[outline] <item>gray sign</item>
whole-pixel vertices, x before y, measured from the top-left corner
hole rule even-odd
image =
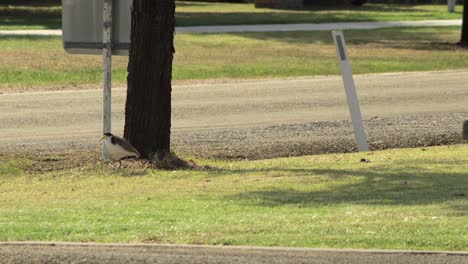
[[[103,0],[62,0],[62,31],[63,46],[67,52],[75,54],[102,54],[103,50]],[[132,0],[113,0],[112,25],[112,55],[128,55],[128,50],[130,42],[131,8]]]

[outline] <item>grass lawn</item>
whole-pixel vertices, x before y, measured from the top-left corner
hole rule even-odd
[[[258,78],[327,75],[339,74],[339,68],[335,49],[330,32],[268,32],[262,33],[204,34],[176,34],[176,51],[174,65],[174,80],[190,80],[243,78]],[[354,74],[408,71],[419,71],[461,69],[468,69],[468,51],[452,44],[460,39],[460,27],[426,27],[422,28],[400,28],[369,30],[350,30],[345,33]],[[78,55],[67,55],[62,47],[61,39],[56,37],[0,37],[1,48],[0,53],[0,90],[17,89],[37,87],[88,85],[100,85],[102,77],[102,56]],[[126,82],[127,57],[115,57],[113,59],[113,81],[117,84]]]
[[[457,5],[457,12],[447,13],[447,5],[408,5],[386,4],[367,4],[361,7],[341,7],[337,6],[325,7],[311,7],[305,10],[294,10],[256,9],[253,4],[191,2],[177,1],[176,16],[176,26],[216,25],[259,24],[294,23],[352,22],[365,21],[423,20],[428,19],[461,19],[462,7]],[[0,9],[0,30],[17,29],[40,29],[61,28],[61,5],[11,5],[1,4]]]
[[[468,144],[424,149],[389,150],[364,154],[336,154],[252,161],[196,160],[198,164],[207,168],[199,170],[173,171],[114,169],[91,162],[69,167],[75,162],[61,156],[31,158],[5,155],[0,156],[0,241],[31,240],[170,243],[312,247],[453,250],[468,250],[468,159]],[[371,163],[359,162],[365,156]],[[70,168],[58,168],[65,164]]]

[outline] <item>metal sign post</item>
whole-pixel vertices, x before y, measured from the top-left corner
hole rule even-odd
[[[112,71],[111,73],[112,65],[112,34],[112,0],[104,0],[103,17],[103,83],[103,133],[111,133],[111,89]],[[109,154],[103,142],[103,157],[106,161],[109,157]]]
[[[102,55],[104,30],[103,26],[104,18],[104,6],[105,2],[108,7],[107,1],[99,0],[62,0],[62,29],[63,47],[68,53],[75,54],[87,54]],[[110,3],[112,11],[112,28],[111,33],[112,51],[112,55],[128,55],[130,43],[131,11],[132,0],[114,0]]]
[[[351,116],[355,137],[359,153],[360,152],[370,151],[367,140],[367,135],[364,126],[361,113],[360,106],[357,95],[347,51],[344,39],[343,33],[340,31],[332,31],[333,38],[336,46],[343,81],[346,93],[349,109]]]
[[[88,0],[84,1],[70,0],[62,0],[62,26],[63,32],[62,36],[63,46],[66,51],[72,54],[103,54],[103,133],[111,132],[111,76],[112,55],[128,55],[130,43],[131,11],[132,0]],[[103,154],[105,160],[109,158],[108,151],[103,146]]]

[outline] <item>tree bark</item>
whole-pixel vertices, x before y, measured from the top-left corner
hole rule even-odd
[[[468,0],[465,0],[463,6],[463,14],[462,31],[461,36],[460,45],[464,46],[468,46]]]
[[[131,42],[129,54],[127,85],[127,97],[125,111],[125,119],[124,136],[140,153],[142,158],[152,159],[156,157],[162,160],[170,151],[171,103],[171,91],[172,67],[174,47],[175,13],[175,0],[133,0],[131,27]]]

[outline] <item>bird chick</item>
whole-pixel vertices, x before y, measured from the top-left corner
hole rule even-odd
[[[102,137],[101,137],[99,141],[103,141],[103,143],[108,152],[111,159],[119,161],[125,158],[136,157],[137,159],[140,155],[138,151],[128,142],[124,139],[114,135],[110,133],[104,133]]]

